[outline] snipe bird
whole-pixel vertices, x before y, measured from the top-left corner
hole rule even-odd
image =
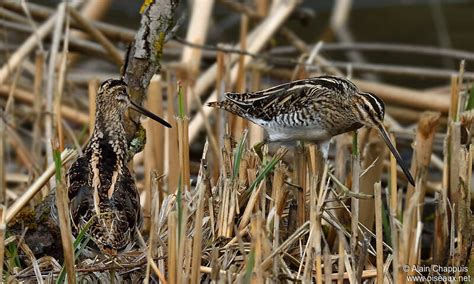
[[[115,255],[134,242],[136,230],[141,227],[142,217],[139,196],[134,180],[127,166],[127,152],[128,148],[124,126],[124,117],[128,107],[153,119],[167,127],[172,127],[169,123],[133,102],[128,95],[126,82],[119,80],[109,79],[101,84],[96,97],[96,116],[94,130],[82,155],[72,164],[67,173],[68,191],[70,202],[70,215],[75,236],[91,220],[87,234],[100,250],[110,255]]]
[[[294,81],[257,92],[237,93],[226,93],[224,101],[208,103],[208,106],[220,108],[251,121],[256,124],[262,126],[268,134],[267,141],[294,141],[298,140],[314,142],[321,146],[324,158],[327,159],[330,139],[334,136],[366,126],[377,129],[396,159],[410,183],[414,186],[414,180],[403,160],[391,141],[383,123],[385,111],[384,102],[374,94],[362,92],[350,81],[342,78],[330,76],[322,76]]]

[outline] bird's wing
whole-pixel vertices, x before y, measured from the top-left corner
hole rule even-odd
[[[89,164],[88,160],[86,156],[80,157],[71,165],[66,174],[69,198],[72,199],[76,195],[77,195],[79,190],[83,188],[87,184],[83,184],[89,180]]]
[[[343,86],[339,83],[340,79],[333,77],[327,76],[300,80],[280,85],[254,93],[226,93],[227,104],[232,112],[247,118],[253,118],[266,120],[270,120],[279,115],[286,113],[290,113],[303,108],[319,98],[324,94],[331,92],[343,92]]]
[[[89,184],[87,182],[89,179],[89,164],[86,156],[78,158],[71,166],[68,171],[66,175],[67,180],[68,194],[70,202],[69,207],[72,220],[75,227],[79,225],[81,216],[87,215],[86,212],[89,208],[89,204],[92,200],[92,191]]]

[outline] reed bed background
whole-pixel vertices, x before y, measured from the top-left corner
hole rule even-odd
[[[425,52],[457,59],[464,58],[457,70],[443,70],[426,67],[373,65],[360,63],[341,65],[323,56],[325,43],[307,44],[284,23],[298,7],[298,1],[258,1],[251,6],[232,1],[218,0],[219,5],[242,15],[236,46],[219,45],[213,48],[203,46],[209,27],[214,1],[206,0],[192,8],[186,39],[176,38],[165,45],[161,72],[153,77],[148,87],[145,104],[148,109],[171,122],[172,128],[166,129],[150,120],[141,121],[146,132],[146,147],[131,160],[140,192],[145,221],[135,248],[114,258],[104,255],[91,255],[86,248],[88,240],[83,231],[75,241],[71,239],[64,174],[69,164],[81,151],[94,126],[95,96],[100,80],[119,75],[106,73],[83,76],[72,62],[80,57],[98,61],[97,55],[119,67],[124,57],[117,43],[133,40],[135,31],[97,21],[98,1],[90,1],[78,11],[61,5],[55,10],[32,4],[22,5],[8,0],[0,10],[5,30],[26,33],[29,37],[6,57],[0,70],[0,92],[2,111],[0,122],[0,264],[0,272],[5,282],[67,282],[96,281],[114,283],[128,282],[193,283],[205,282],[224,283],[314,282],[319,283],[407,283],[412,275],[456,276],[460,283],[474,278],[472,195],[472,130],[474,101],[473,74],[465,67],[474,56],[471,52],[435,49],[403,49],[408,53]],[[366,128],[334,138],[329,163],[324,163],[316,144],[296,142],[290,145],[260,144],[264,136],[262,129],[233,115],[207,108],[204,103],[221,98],[225,91],[258,90],[278,82],[314,76],[323,73],[349,77],[362,89],[379,95],[387,104],[386,123],[404,156],[411,154],[411,170],[417,185],[410,187],[377,132]],[[370,80],[358,75],[368,70],[377,75],[390,74],[438,78],[441,88],[422,90]],[[268,43],[278,33],[292,46],[268,48]],[[60,228],[56,227],[49,217],[50,202],[57,203]],[[415,271],[434,264],[455,269],[451,271]],[[46,54],[43,40],[49,33],[50,54]],[[331,32],[343,32],[345,27],[332,25]],[[334,15],[344,8],[335,6]]]

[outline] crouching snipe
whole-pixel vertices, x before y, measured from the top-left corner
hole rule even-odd
[[[68,191],[70,202],[70,215],[73,227],[73,232],[75,236],[91,220],[91,226],[86,233],[102,252],[113,255],[134,243],[135,231],[141,227],[142,217],[139,196],[134,180],[127,166],[127,151],[128,147],[124,125],[125,112],[129,107],[149,117],[166,126],[171,127],[167,122],[139,106],[131,100],[127,92],[127,86],[124,81],[110,79],[101,84],[97,95],[96,104],[96,114],[94,131],[82,155],[72,164],[67,173]]]
[[[209,103],[209,106],[220,108],[247,119],[264,128],[267,132],[269,141],[292,141],[299,140],[315,142],[322,146],[323,154],[327,158],[329,140],[334,136],[366,126],[376,128],[379,132],[398,162],[410,183],[414,186],[414,179],[391,141],[383,124],[385,110],[383,101],[373,94],[360,92],[354,84],[346,79],[330,76],[321,76],[292,82],[253,93],[226,93],[225,101]]]

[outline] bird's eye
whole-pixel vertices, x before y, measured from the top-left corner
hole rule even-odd
[[[370,109],[368,105],[364,105],[364,108],[368,113]]]
[[[128,97],[126,93],[124,92],[122,92],[118,94],[116,98],[117,98],[118,101],[126,102]]]

